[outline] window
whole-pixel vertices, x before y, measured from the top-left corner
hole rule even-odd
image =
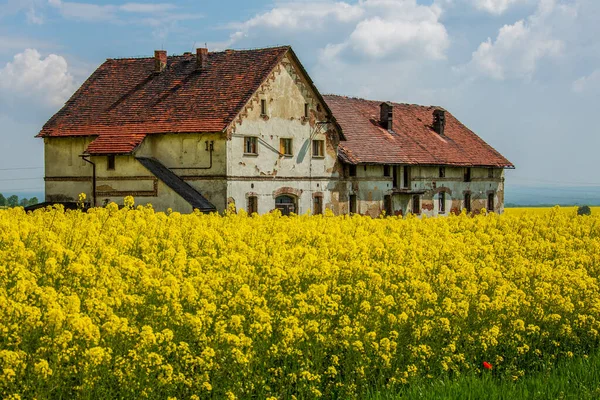
[[[313,140],[312,145],[312,149],[313,149],[312,153],[313,157],[324,157],[324,140]]]
[[[296,201],[293,197],[286,195],[281,196],[277,197],[275,203],[276,209],[280,210],[282,215],[287,216],[291,214],[296,212]]]
[[[439,195],[439,212],[440,214],[444,214],[446,211],[446,193],[444,192],[440,192]]]
[[[349,197],[349,211],[352,215],[353,214],[357,212],[357,197],[355,194],[351,194]]]
[[[410,186],[410,167],[406,166],[404,166],[403,171],[403,183],[402,181],[403,186],[401,187],[405,188],[409,188]]]
[[[290,138],[281,138],[280,141],[280,153],[284,155],[285,156],[291,156],[293,155],[292,146],[292,139]]]
[[[107,170],[115,170],[115,156],[113,155],[109,155],[107,158]]]
[[[420,214],[421,210],[420,209],[420,196],[418,195],[414,195],[412,199],[412,206],[413,214]]]
[[[261,114],[262,116],[266,116],[267,114],[267,103],[265,99],[261,99]]]
[[[257,148],[258,138],[256,137],[246,137],[245,140],[245,148],[244,150],[245,154],[257,154]]]
[[[494,193],[489,193],[488,195],[487,210],[491,212],[494,212],[495,210],[495,203],[494,199],[495,197]]]
[[[306,103],[304,105],[304,118],[308,118],[309,116],[309,105],[310,104]]]
[[[464,182],[471,182],[471,168],[466,168],[464,174]]]
[[[351,177],[356,177],[357,173],[357,169],[356,165],[349,165],[348,168],[348,175]]]
[[[488,178],[492,179],[493,177],[494,179],[494,170],[493,168],[489,168],[488,171]]]
[[[254,213],[258,213],[258,204],[257,197],[255,196],[250,196],[248,197],[247,206],[247,213],[250,215]]]
[[[313,199],[313,215],[318,215],[323,213],[323,197],[321,196],[314,196]]]
[[[439,167],[439,178],[445,178],[446,174],[446,170],[445,167]]]
[[[401,168],[397,166],[393,166],[393,189],[397,189],[398,187],[398,169]]]
[[[387,216],[393,215],[391,214],[393,213],[392,206],[392,198],[390,195],[386,195],[385,197],[384,195],[384,209]]]
[[[464,198],[464,207],[468,214],[469,213],[471,212],[471,194],[469,193],[465,193]]]
[[[383,176],[386,177],[390,177],[390,166],[388,165],[384,165],[383,168]]]

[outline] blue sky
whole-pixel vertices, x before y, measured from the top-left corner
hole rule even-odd
[[[148,56],[157,48],[176,55],[207,44],[210,50],[291,44],[321,92],[445,107],[518,167],[507,174],[508,188],[512,185],[563,186],[600,186],[597,163],[600,146],[600,126],[595,120],[600,102],[600,0],[449,0],[239,1],[215,2],[184,0],[176,1],[126,1],[0,0],[0,193],[42,191],[43,142],[33,138],[44,123],[105,58]]]

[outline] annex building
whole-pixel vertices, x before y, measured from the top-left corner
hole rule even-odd
[[[38,135],[45,143],[45,189],[47,202],[73,202],[84,192],[95,206],[112,201],[122,204],[124,197],[132,195],[141,204],[150,203],[158,210],[221,212],[231,203],[250,212],[266,213],[279,208],[283,214],[323,213],[326,208],[337,214],[356,213],[378,216],[384,211],[389,215],[424,214],[435,215],[486,209],[502,213],[504,206],[504,169],[514,167],[511,163],[443,108],[375,101],[330,95],[322,96],[289,46],[253,50],[210,52],[204,48],[177,56],[167,56],[166,51],[155,51],[155,58],[109,59],[96,70],[58,113],[49,120]]]

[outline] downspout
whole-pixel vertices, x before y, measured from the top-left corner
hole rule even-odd
[[[93,201],[92,206],[95,207],[97,206],[97,202],[96,181],[96,164],[85,157],[90,157],[87,155],[81,155],[82,159],[86,162],[92,165],[93,170],[92,181],[92,197]]]

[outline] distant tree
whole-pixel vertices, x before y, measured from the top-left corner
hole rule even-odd
[[[591,211],[590,207],[586,205],[587,206],[582,206],[578,208],[578,215],[591,215]]]
[[[23,207],[27,207],[29,204],[29,200],[26,198],[24,198],[20,200],[19,205]]]
[[[10,207],[14,207],[18,206],[19,200],[18,196],[14,195],[11,195],[7,200],[7,205]]]
[[[0,207],[3,207],[7,205],[7,201],[5,197],[0,193]]]
[[[36,205],[40,202],[39,201],[37,197],[31,197],[33,198],[29,199],[29,204],[27,205],[31,206]]]

